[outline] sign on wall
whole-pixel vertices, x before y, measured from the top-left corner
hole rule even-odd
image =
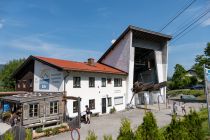
[[[204,64],[204,69],[205,81],[205,91],[207,104],[208,112],[209,126],[210,128],[210,69],[207,68],[206,69]]]
[[[62,80],[62,74],[60,73],[52,73],[51,76],[51,80],[52,84],[56,85],[60,85],[60,84]]]
[[[40,75],[39,88],[39,89],[44,90],[49,90],[50,76],[49,72],[47,71],[49,70],[44,69],[46,70],[42,70]]]

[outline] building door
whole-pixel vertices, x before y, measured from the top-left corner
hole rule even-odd
[[[106,113],[106,98],[102,98],[102,114],[105,113]]]

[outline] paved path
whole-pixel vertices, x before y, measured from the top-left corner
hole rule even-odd
[[[1,122],[0,123],[0,135],[1,135],[11,128],[11,126],[5,123]]]
[[[85,140],[86,137],[88,133],[88,130],[93,130],[98,137],[99,140],[103,140],[103,136],[104,134],[108,135],[111,134],[115,140],[118,134],[121,123],[121,119],[123,118],[127,118],[132,121],[131,122],[132,127],[134,130],[142,123],[144,114],[144,109],[131,109],[133,110],[119,112],[112,114],[104,115],[99,117],[95,117],[91,118],[91,124],[82,124],[80,131],[81,136],[81,140]],[[161,109],[160,112],[157,105],[152,105],[154,106],[148,106],[148,108],[151,108],[153,113],[154,114],[157,121],[158,127],[162,127],[170,123],[171,119],[171,109],[166,109],[166,105],[161,105]],[[70,132],[66,132],[58,135],[45,138],[41,138],[40,140],[70,140]],[[198,111],[201,106],[201,104],[197,103],[189,103],[185,105],[188,113],[189,111],[189,106],[196,109]],[[180,106],[178,108],[178,115],[183,115]]]

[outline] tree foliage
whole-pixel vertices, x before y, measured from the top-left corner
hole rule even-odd
[[[183,88],[188,85],[190,84],[190,80],[188,76],[187,78],[186,75],[185,77],[186,71],[182,65],[178,64],[176,64],[174,68],[175,70],[173,71],[175,71],[172,77],[172,82],[170,84],[170,88],[173,89],[179,89]]]
[[[134,134],[131,128],[131,124],[129,120],[125,118],[125,120],[124,118],[121,122],[121,125],[118,137],[117,136],[117,140],[133,140],[134,138]]]
[[[177,120],[175,115],[174,117],[173,115],[171,122],[167,128],[166,128],[164,132],[164,136],[166,140],[190,140],[188,136],[188,132],[184,126],[184,124],[181,120]]]
[[[189,135],[188,138],[189,136],[190,140],[203,140],[204,138],[204,134],[202,130],[202,122],[201,118],[199,118],[198,114],[194,111],[191,110],[189,115],[186,115],[183,121],[186,129]]]
[[[97,140],[97,136],[95,135],[94,131],[89,130],[88,133],[88,137],[87,135],[86,140]]]
[[[151,112],[147,112],[143,119],[143,123],[139,126],[135,133],[135,139],[138,140],[162,140],[163,138],[160,133],[157,125],[156,120]]]
[[[205,49],[204,50],[204,54],[200,55],[197,55],[195,59],[195,63],[192,67],[196,72],[199,78],[204,79],[203,69],[203,65],[206,64],[206,65],[210,65],[210,43],[207,43],[207,45]]]
[[[0,80],[2,85],[4,89],[14,90],[15,86],[15,81],[12,77],[12,75],[17,68],[23,63],[25,59],[15,59],[13,60],[8,62],[0,72]]]
[[[175,68],[174,66],[175,71],[171,80],[172,81],[169,81],[167,86],[168,86],[169,89],[182,89],[188,87],[190,87],[197,84],[198,82],[197,77],[193,76],[190,77],[186,75],[187,73],[187,72],[182,65],[178,64],[176,64]]]

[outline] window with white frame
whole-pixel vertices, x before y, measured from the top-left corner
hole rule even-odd
[[[81,86],[81,78],[79,77],[73,77],[73,88],[80,88]]]
[[[50,102],[50,114],[57,114],[58,112],[58,101],[52,101],[54,102]]]
[[[112,79],[111,78],[107,78],[107,83],[110,84],[112,83]]]
[[[95,87],[95,77],[89,77],[89,87]]]
[[[112,98],[110,97],[108,97],[108,107],[112,106]]]
[[[123,104],[123,96],[119,96],[121,97],[115,97],[114,99],[114,103],[115,105],[119,105]]]
[[[100,86],[105,87],[106,87],[106,78],[103,78],[101,79],[102,85]]]
[[[38,103],[33,103],[35,104],[29,104],[29,117],[37,117],[38,115]]]
[[[120,78],[114,78],[114,87],[122,87],[122,79]]]

